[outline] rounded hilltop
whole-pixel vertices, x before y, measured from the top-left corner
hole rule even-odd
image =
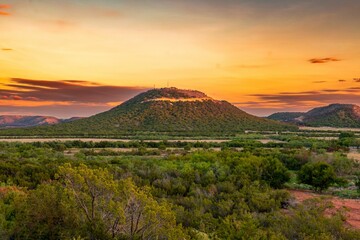
[[[164,88],[152,89],[142,93],[133,98],[126,102],[129,103],[137,103],[141,102],[142,103],[154,101],[167,101],[171,102],[186,101],[198,101],[213,100],[212,98],[208,96],[204,93],[196,90],[190,90],[180,89],[173,87],[169,87],[171,88]]]
[[[208,97],[205,93],[195,90],[191,90],[179,89],[175,87],[171,87],[169,88],[165,88],[153,89],[148,91],[143,94],[147,96],[147,97],[160,98],[158,97],[176,98],[174,99],[183,98],[204,98]]]

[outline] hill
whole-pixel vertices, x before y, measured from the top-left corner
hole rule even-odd
[[[270,119],[285,122],[294,122],[294,119],[301,117],[304,113],[300,112],[277,112],[279,113],[275,113],[267,117]]]
[[[51,125],[60,123],[65,122],[70,122],[76,120],[81,118],[76,118],[76,117],[68,119],[60,119],[55,117],[47,116],[32,116],[12,115],[1,115],[0,118],[0,128],[18,128],[29,127],[45,125]]]
[[[163,88],[161,89],[155,89],[142,93],[114,108],[108,111],[83,119],[77,121],[50,126],[33,128],[21,131],[20,134],[63,135],[117,135],[142,132],[163,133],[184,133],[192,135],[200,133],[233,133],[246,130],[291,130],[297,127],[258,117],[246,113],[228,102],[216,100],[211,98],[202,92],[190,90],[183,90],[175,88]],[[0,134],[14,134],[16,131],[1,131]]]
[[[305,113],[290,113],[292,112],[277,113],[273,114],[268,117],[270,119],[277,120],[285,122],[290,122],[295,123],[299,125],[318,127],[323,126],[335,127],[360,128],[360,107],[356,105],[350,104],[331,104],[327,106],[315,108]]]

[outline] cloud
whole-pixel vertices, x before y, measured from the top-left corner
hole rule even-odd
[[[0,105],[1,109],[1,115],[38,115],[53,116],[61,118],[80,117],[85,117],[99,113],[108,110],[110,106],[95,106],[91,105],[75,104],[69,105],[52,103],[51,105],[28,106],[24,105],[2,104]]]
[[[337,81],[339,82],[346,82],[346,80],[341,79],[339,80]]]
[[[246,107],[255,109],[257,108],[256,103],[259,104],[260,109],[265,107],[263,106],[274,106],[280,108],[289,108],[291,107],[300,109],[306,107],[306,106],[313,107],[317,105],[321,105],[330,104],[335,102],[344,103],[349,103],[360,104],[360,87],[350,87],[352,88],[340,89],[324,89],[316,91],[306,92],[285,92],[274,94],[258,94],[250,95],[257,98],[254,102],[254,104],[245,104],[243,103]],[[261,104],[258,103],[261,102]]]
[[[10,12],[2,11],[2,9],[9,9],[11,6],[10,5],[0,4],[0,15],[4,16],[8,16],[12,14],[8,13]]]
[[[313,81],[313,83],[325,83],[327,81]]]
[[[353,78],[353,81],[358,82],[360,82],[360,78]]]
[[[13,51],[13,49],[11,48],[3,48],[0,50],[5,51]]]
[[[59,27],[65,28],[72,27],[77,24],[73,23],[75,22],[64,20],[53,20],[49,22]]]
[[[340,59],[331,57],[326,57],[328,58],[313,58],[308,60],[310,63],[314,64],[323,63],[334,62],[341,61]]]
[[[111,102],[121,102],[126,100],[147,89],[144,87],[132,87],[122,86],[102,85],[95,83],[86,81],[72,80],[51,81],[47,80],[39,80],[27,79],[13,78],[10,83],[4,84],[0,89],[0,96],[3,96],[3,99],[16,100],[39,101],[66,102],[81,104],[89,104],[87,105],[96,104],[106,106]]]

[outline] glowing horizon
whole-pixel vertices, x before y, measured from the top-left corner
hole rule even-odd
[[[216,99],[224,99],[250,113],[262,116],[281,111],[305,111],[317,106],[333,103],[347,103],[360,104],[360,40],[359,17],[360,2],[353,0],[337,1],[333,0],[305,1],[286,0],[222,1],[164,1],[136,1],[94,0],[36,1],[6,0],[0,3],[0,114],[42,114],[66,117],[78,115],[85,116],[106,110],[143,90],[155,87],[173,86],[184,89],[197,89]],[[51,89],[52,81],[58,94],[46,94],[46,88]],[[81,91],[81,99],[75,94]]]

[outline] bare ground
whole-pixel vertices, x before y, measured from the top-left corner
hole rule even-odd
[[[347,218],[346,222],[350,225],[355,228],[360,229],[360,200],[356,199],[343,199],[336,197],[328,195],[324,195],[313,193],[314,192],[295,190],[290,190],[290,192],[294,198],[300,202],[311,198],[326,197],[331,201],[334,206],[335,209],[339,209],[344,207],[348,210],[346,216],[347,214]]]

